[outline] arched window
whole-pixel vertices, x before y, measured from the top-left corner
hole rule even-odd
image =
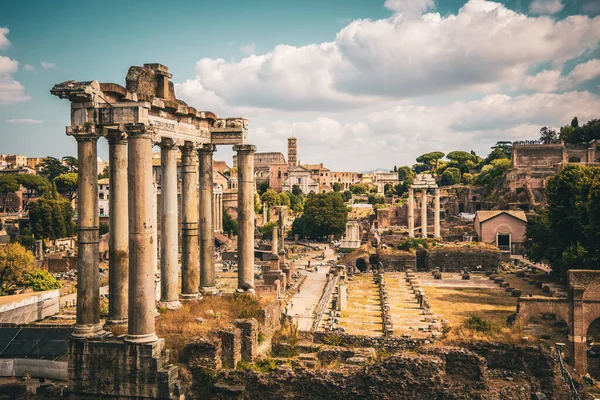
[[[570,157],[568,160],[568,162],[573,163],[580,163],[581,161],[582,160],[578,157]]]
[[[99,195],[99,199],[102,200],[104,200],[104,193],[100,193]]]

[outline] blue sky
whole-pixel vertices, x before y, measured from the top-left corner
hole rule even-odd
[[[600,50],[600,0],[521,0],[500,2],[452,0],[306,0],[299,2],[276,0],[178,1],[174,7],[163,1],[109,1],[100,2],[3,0],[0,8],[0,153],[17,153],[35,156],[75,154],[75,142],[63,133],[69,122],[69,104],[48,94],[53,84],[72,79],[122,83],[129,66],[158,61],[170,67],[178,96],[199,109],[215,110],[220,115],[245,115],[251,120],[250,139],[263,151],[285,151],[285,138],[293,134],[298,138],[301,162],[323,162],[332,169],[360,170],[411,163],[424,151],[466,149],[485,153],[496,140],[535,138],[540,126],[564,126],[576,114],[583,120],[600,116]],[[216,156],[227,160],[231,152],[225,149]],[[106,158],[106,145],[101,146],[100,155]]]

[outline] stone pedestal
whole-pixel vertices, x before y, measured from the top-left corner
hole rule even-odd
[[[127,158],[127,148],[126,135],[122,131],[109,131],[107,136],[109,144],[109,229],[109,316],[106,324],[123,324],[127,323],[128,305],[128,274],[129,252],[129,236]]]
[[[187,142],[181,149],[182,151],[181,168],[182,190],[181,198],[182,212],[181,263],[182,287],[181,300],[187,301],[198,299],[198,291],[200,282],[199,263],[199,242],[198,223],[197,178],[198,163],[196,151],[191,143]]]
[[[154,193],[152,174],[152,133],[144,124],[128,124],[126,127],[129,141],[128,150],[129,206],[130,212],[129,225],[130,239],[129,246],[130,250],[129,265],[129,312],[127,341],[141,343],[158,341],[155,331],[156,296],[155,291],[155,275],[153,261],[156,257],[153,248],[152,204]]]
[[[87,338],[103,336],[105,333],[100,323],[99,270],[99,213],[98,200],[97,141],[99,137],[94,126],[88,126],[67,127],[67,133],[73,136],[77,141],[79,168],[77,213],[78,217],[77,301],[76,322],[72,336],[79,338]]]
[[[199,181],[200,193],[200,211],[199,215],[200,245],[200,291],[208,293],[212,293],[216,292],[214,257],[215,253],[214,246],[214,227],[213,223],[215,218],[213,207],[213,167],[212,163],[215,146],[211,144],[202,144],[198,149],[200,177]]]
[[[169,139],[163,139],[161,143],[161,167],[162,171],[161,188],[161,241],[160,245],[161,255],[160,263],[161,267],[161,293],[160,302],[161,306],[170,309],[176,309],[180,307],[178,283],[179,272],[178,263],[178,214],[177,195],[178,191],[177,168],[177,148],[173,140]]]
[[[257,147],[253,145],[236,145],[232,148],[237,152],[238,158],[238,288],[245,291],[249,290],[254,291],[254,153]]]
[[[184,390],[177,384],[178,368],[168,363],[167,353],[164,349],[164,338],[152,343],[129,343],[118,339],[106,340],[72,340],[69,344],[69,364],[68,376],[71,399],[157,399],[179,399]]]

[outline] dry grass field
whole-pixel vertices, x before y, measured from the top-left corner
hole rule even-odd
[[[374,283],[372,274],[361,274],[353,276],[353,281],[349,282],[349,286],[347,306],[347,310],[341,313],[340,326],[344,328],[347,333],[359,335],[374,336],[381,336],[383,332],[382,325],[381,307],[379,297],[379,290],[376,284]]]

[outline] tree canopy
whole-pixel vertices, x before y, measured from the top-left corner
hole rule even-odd
[[[24,194],[25,197],[23,207],[25,209],[27,208],[30,198],[35,194],[42,195],[48,192],[52,189],[51,183],[46,179],[41,176],[37,175],[29,174],[20,174],[16,175],[16,179],[26,190]]]
[[[37,239],[46,238],[54,239],[72,236],[75,231],[75,226],[72,221],[73,215],[73,209],[70,202],[59,196],[55,189],[46,194],[39,199],[31,203],[29,207],[29,215],[31,231]]]
[[[20,189],[20,185],[15,175],[11,174],[4,174],[0,176],[0,193],[2,193],[4,197],[3,212],[6,212],[8,194],[16,192]]]
[[[439,151],[435,151],[420,155],[416,159],[417,162],[425,165],[433,174],[437,174],[437,169],[439,165],[439,161],[445,156],[445,153]]]
[[[304,207],[304,213],[300,218],[296,218],[292,227],[292,233],[297,234],[302,237],[307,237],[313,239],[323,239],[330,235],[340,234],[344,232],[347,219],[348,210],[340,193],[334,192],[309,195]]]
[[[573,268],[584,269],[600,269],[600,166],[589,167],[569,164],[560,173],[550,178],[546,189],[547,207],[540,212],[538,216],[530,218],[527,229],[527,240],[526,244],[529,258],[535,261],[548,261],[554,273],[565,280],[568,270]]]
[[[9,243],[4,246],[0,247],[0,295],[5,295],[7,291],[26,284],[27,280],[27,274],[35,268],[35,259],[33,253],[27,250],[20,244],[16,243]]]
[[[41,175],[50,181],[52,181],[57,177],[65,173],[69,172],[69,167],[65,166],[62,161],[54,157],[49,156],[44,158],[41,164]]]
[[[62,195],[67,197],[71,201],[76,197],[78,188],[78,174],[73,172],[69,172],[58,176],[53,181],[56,186],[57,191]]]

